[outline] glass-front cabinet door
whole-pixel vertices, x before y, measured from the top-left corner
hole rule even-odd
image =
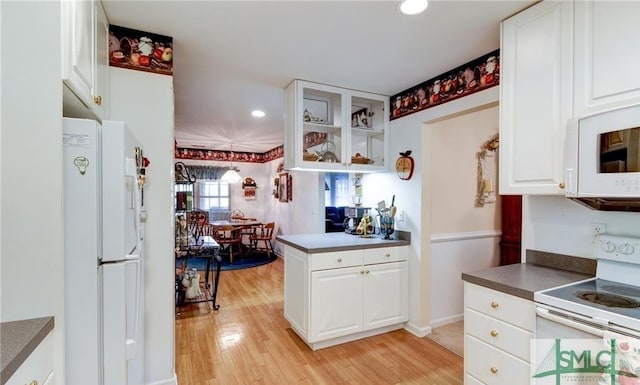
[[[310,170],[369,172],[386,170],[388,124],[388,96],[373,94],[299,80],[295,80],[285,90],[285,167],[292,169],[306,169]]]

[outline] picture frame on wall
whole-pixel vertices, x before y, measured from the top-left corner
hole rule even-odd
[[[279,181],[278,185],[279,193],[279,201],[282,202],[288,202],[289,200],[289,192],[288,173],[282,173],[280,174],[279,175]]]

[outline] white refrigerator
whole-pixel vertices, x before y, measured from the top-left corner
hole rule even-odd
[[[123,122],[103,121],[102,125],[93,120],[64,118],[63,124],[65,284],[65,385],[144,385],[144,311],[143,252],[144,230],[142,221],[143,187],[145,180],[145,160],[141,147],[132,133]]]

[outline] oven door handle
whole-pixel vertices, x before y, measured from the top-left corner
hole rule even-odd
[[[552,314],[551,314],[549,310],[540,307],[536,307],[536,313],[538,316],[574,329],[577,329],[595,336],[604,337],[604,330],[594,327],[585,324],[578,321],[574,321],[564,317]]]

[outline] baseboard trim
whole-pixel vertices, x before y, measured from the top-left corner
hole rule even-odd
[[[441,318],[434,320],[431,321],[431,328],[435,328],[438,327],[452,323],[457,322],[464,319],[464,314],[461,314],[463,313],[455,315]]]
[[[405,325],[404,329],[410,333],[418,337],[424,337],[432,333],[432,327],[430,326],[423,327],[419,327],[409,322]]]
[[[173,376],[172,378],[164,380],[151,382],[147,382],[146,385],[178,385],[177,376],[177,375],[174,370]]]
[[[437,243],[457,241],[466,240],[476,239],[491,238],[499,237],[503,234],[498,230],[487,230],[485,231],[464,232],[458,233],[451,233],[435,234],[431,236],[431,243]]]

